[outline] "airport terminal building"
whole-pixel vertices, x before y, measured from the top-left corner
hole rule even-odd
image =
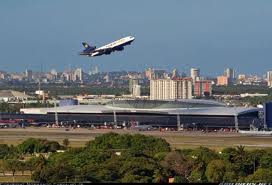
[[[16,115],[17,118],[28,119],[32,119],[38,122],[55,122],[56,116],[59,122],[75,122],[82,125],[96,125],[113,124],[130,126],[134,124],[141,125],[151,125],[155,127],[182,128],[195,128],[202,129],[213,128],[217,129],[224,128],[232,128],[249,129],[251,124],[256,124],[258,121],[258,117],[260,109],[256,108],[232,107],[228,107],[224,104],[215,101],[192,99],[183,99],[179,100],[113,100],[108,103],[101,105],[82,105],[64,106],[52,108],[37,108],[21,109],[21,114]]]

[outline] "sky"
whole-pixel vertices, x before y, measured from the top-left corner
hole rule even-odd
[[[230,67],[235,69],[240,73],[264,74],[268,70],[272,70],[272,0],[266,0],[128,0],[36,0],[0,0],[0,71],[23,71],[27,68],[36,71],[48,71],[54,67],[58,72],[70,68],[81,67],[86,71],[97,65],[101,71],[142,71],[149,67],[170,70],[176,68],[180,71],[188,72],[191,67],[200,68],[202,75],[222,75],[225,68]],[[93,58],[77,55],[83,48],[80,42],[85,41],[98,47],[128,35],[135,36],[135,41],[130,45],[125,47],[124,51],[114,53]]]

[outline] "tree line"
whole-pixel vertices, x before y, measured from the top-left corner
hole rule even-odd
[[[74,84],[69,85],[57,84],[42,84],[40,88],[46,92],[50,92],[49,93],[50,96],[69,95],[87,94],[96,95],[116,95],[129,94],[129,90],[128,88],[120,87],[119,88],[106,86],[98,85],[100,86],[88,86],[90,85],[82,86]],[[33,95],[33,93],[38,89],[37,84],[29,84],[21,85],[18,84],[14,85],[1,85],[0,90],[4,90],[8,89],[22,92],[26,92],[28,94]]]
[[[272,89],[267,86],[251,85],[237,85],[219,86],[213,85],[212,90],[213,91],[212,94],[222,95],[226,94],[230,94],[235,95],[245,93],[258,93],[272,95]]]
[[[31,177],[33,181],[45,183],[60,182],[115,182],[128,183],[132,182],[153,183],[161,183],[168,182],[169,178],[174,178],[174,182],[272,182],[272,149],[262,149],[246,150],[244,146],[230,147],[223,149],[220,153],[205,147],[199,147],[195,149],[181,149],[179,150],[171,149],[170,145],[164,139],[137,134],[133,135],[127,134],[120,135],[115,133],[108,133],[96,137],[94,140],[87,142],[85,147],[77,148],[73,148],[69,147],[69,140],[65,139],[61,146],[58,142],[39,139],[29,138],[17,146],[0,145],[0,169],[4,175],[6,171],[14,173],[19,171],[23,174],[26,170],[31,171]],[[45,153],[50,153],[49,157],[45,157]],[[42,155],[34,156],[35,152]],[[63,152],[56,152],[59,150],[66,150]],[[32,156],[27,158],[24,156]]]
[[[0,113],[19,113],[21,108],[33,108],[50,107],[54,107],[54,104],[48,102],[42,103],[44,102],[30,103],[13,103],[15,104],[4,102],[0,102]]]

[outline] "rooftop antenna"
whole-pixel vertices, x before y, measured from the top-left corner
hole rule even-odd
[[[38,86],[39,94],[40,92],[40,80],[39,78]]]
[[[42,75],[43,69],[43,64],[41,62],[41,68],[40,72]]]

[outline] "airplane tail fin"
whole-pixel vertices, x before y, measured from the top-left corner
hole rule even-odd
[[[96,46],[91,46],[86,42],[82,42],[82,44],[86,50],[92,50],[96,49]]]

